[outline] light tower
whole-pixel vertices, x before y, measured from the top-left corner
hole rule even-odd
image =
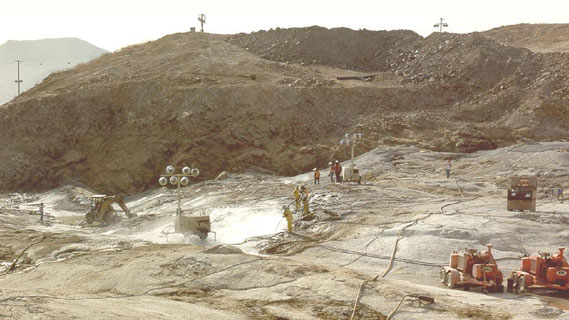
[[[169,181],[171,185],[177,185],[178,203],[178,207],[176,213],[177,216],[182,216],[183,214],[181,207],[181,186],[187,186],[190,182],[189,178],[198,176],[200,172],[196,167],[192,169],[188,167],[184,167],[181,174],[176,174],[174,166],[166,166],[166,174],[161,174],[161,177],[159,179],[159,184],[162,186],[167,186]]]
[[[440,18],[440,22],[436,24],[434,24],[435,29],[436,28],[439,28],[439,32],[442,33],[443,26],[444,28],[448,27],[448,24],[447,23],[443,23],[444,18]]]
[[[359,174],[359,169],[355,166],[354,161],[354,155],[355,147],[356,143],[362,139],[363,134],[359,133],[353,134],[345,134],[344,139],[340,140],[340,144],[344,144],[348,146],[351,144],[351,162],[349,168],[343,168],[342,175],[343,176],[342,181],[353,181],[361,183],[361,177]]]
[[[194,215],[184,216],[181,206],[181,187],[188,185],[190,181],[189,178],[198,176],[200,172],[197,168],[183,167],[181,174],[176,174],[174,166],[168,166],[166,169],[166,174],[161,174],[159,181],[160,186],[166,186],[169,184],[177,186],[178,200],[178,207],[176,213],[175,226],[175,233],[183,233],[185,238],[190,235],[193,234],[197,235],[200,239],[205,240],[210,232],[216,235],[215,231],[211,231],[211,223],[209,215],[200,215],[198,216]]]
[[[200,32],[204,32],[203,26],[206,22],[206,18],[205,14],[202,14],[198,15],[198,21],[199,19],[201,26],[201,28]]]

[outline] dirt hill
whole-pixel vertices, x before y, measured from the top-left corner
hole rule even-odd
[[[410,37],[410,33],[395,31],[391,36],[404,35],[400,41],[391,41],[396,47],[390,47],[389,52],[376,60],[386,59],[379,62],[369,58],[369,64],[362,60],[357,64],[349,63],[355,69],[370,72],[384,71],[375,78],[384,79],[387,73],[399,79],[400,88],[417,91],[411,105],[399,106],[397,112],[368,117],[366,122],[371,124],[367,131],[375,138],[387,136],[389,141],[416,143],[435,150],[472,151],[491,148],[513,141],[563,139],[568,103],[565,87],[569,78],[565,71],[569,63],[569,55],[563,53],[549,54],[533,53],[527,49],[504,46],[478,33],[466,34],[434,33],[425,39]],[[309,28],[304,34],[298,29],[290,29],[289,43],[299,43],[294,50],[284,49],[275,44],[282,43],[284,30],[275,30],[233,37],[232,41],[244,48],[263,56],[281,61],[299,61],[297,52],[314,52],[316,47],[336,32],[340,34],[335,46],[346,47],[348,41],[355,47],[366,47],[373,39],[357,35],[361,33],[369,35],[367,31],[356,31],[315,28]],[[322,51],[319,59],[314,64],[337,66],[337,53],[333,50]],[[311,41],[301,41],[308,34]],[[347,57],[342,56],[340,61],[350,61]],[[390,39],[381,30],[378,34]]]
[[[502,44],[517,47],[527,48],[534,52],[569,52],[569,24],[519,24],[517,25],[510,25],[492,29],[482,33],[486,36],[493,39]]]
[[[365,138],[357,153],[386,144],[413,144],[434,150],[470,152],[530,140],[558,140],[567,138],[567,69],[569,58],[566,54],[535,54],[526,49],[503,46],[479,34],[435,34],[424,39],[409,31],[377,32],[312,27],[227,36],[204,34],[174,34],[153,42],[130,47],[49,77],[43,82],[0,109],[0,190],[26,190],[52,187],[72,178],[104,192],[133,193],[157,186],[157,177],[167,164],[197,166],[203,173],[202,178],[213,178],[222,170],[239,171],[253,167],[289,175],[324,166],[333,158],[347,159],[348,150],[337,143],[346,132],[363,132]],[[375,73],[372,79],[340,81],[337,76],[365,75]]]
[[[316,26],[305,28],[278,29],[267,31],[261,31],[248,34],[239,34],[231,37],[230,42],[239,45],[247,50],[255,53],[265,59],[283,62],[303,64],[319,64],[344,69],[348,69],[360,71],[389,71],[389,61],[408,49],[413,44],[421,39],[419,35],[411,31],[406,30],[392,31],[374,31],[364,30],[356,31],[345,28],[328,29]]]

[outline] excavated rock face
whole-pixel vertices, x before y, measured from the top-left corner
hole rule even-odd
[[[171,35],[150,43],[129,47],[66,71],[53,74],[42,83],[0,108],[0,190],[29,190],[53,187],[69,179],[77,180],[106,193],[133,193],[157,186],[157,179],[167,164],[199,167],[203,178],[214,178],[222,171],[237,172],[254,166],[287,176],[308,171],[314,167],[324,167],[329,160],[348,158],[348,149],[337,144],[345,132],[362,132],[365,138],[356,153],[384,144],[412,144],[433,150],[469,152],[501,146],[524,140],[560,140],[566,137],[568,100],[566,87],[569,58],[564,54],[534,54],[525,49],[505,47],[478,34],[434,34],[424,39],[409,31],[377,32],[313,27],[227,36],[190,33]],[[370,73],[380,71],[372,81],[338,81],[336,76],[357,74],[353,69]]]
[[[373,37],[368,31],[355,31],[340,29],[314,28],[279,30],[234,36],[231,41],[268,59],[280,61],[297,61],[334,66],[341,66],[337,61],[337,56],[353,69],[365,71],[387,71],[400,79],[399,83],[405,87],[417,89],[417,95],[411,103],[415,112],[385,113],[380,117],[370,117],[366,123],[372,135],[390,143],[411,143],[436,150],[449,150],[465,152],[491,148],[514,141],[564,139],[568,115],[566,111],[569,106],[567,86],[569,79],[569,53],[536,54],[524,48],[505,46],[489,38],[487,33],[458,34],[434,33],[424,39],[402,31],[378,32],[374,37],[386,39],[399,36],[399,41],[387,41],[382,55],[370,58],[366,49]],[[321,43],[333,43],[344,49],[348,42],[363,45],[359,54],[354,52],[344,55],[333,50],[321,51],[318,61],[311,61],[312,55]],[[327,40],[334,33],[341,39],[334,43]],[[363,57],[356,63],[349,62],[355,57]],[[300,41],[305,37],[311,41]],[[498,31],[493,35],[498,37]]]

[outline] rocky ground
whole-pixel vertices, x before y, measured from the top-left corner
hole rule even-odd
[[[467,248],[483,249],[486,243],[494,243],[494,254],[504,275],[517,268],[521,255],[565,246],[569,240],[567,205],[549,197],[550,187],[565,186],[569,164],[569,143],[527,143],[473,154],[435,152],[409,146],[378,148],[358,157],[357,162],[364,174],[364,184],[331,184],[324,175],[320,185],[312,186],[310,173],[288,178],[254,171],[230,175],[228,179],[203,181],[184,188],[182,206],[187,214],[210,213],[217,240],[212,235],[205,241],[172,233],[177,198],[174,189],[153,189],[127,198],[127,206],[139,216],[109,227],[85,226],[82,222],[92,190],[80,185],[68,185],[41,193],[3,193],[0,200],[0,317],[19,319],[73,318],[107,319],[153,318],[248,319],[350,319],[358,292],[361,296],[353,319],[385,319],[406,294],[417,294],[434,298],[434,304],[408,297],[391,319],[569,319],[567,302],[564,295],[538,292],[523,295],[471,292],[447,289],[440,284],[438,274],[440,266],[446,264],[451,251]],[[538,208],[537,212],[510,212],[506,210],[505,191],[511,175],[535,175],[539,178]],[[312,188],[311,215],[305,217],[295,214],[294,234],[285,233],[281,206],[291,204],[293,187],[301,182]],[[453,158],[453,179],[446,179],[443,172],[443,158]],[[46,202],[47,222],[38,223],[37,202]],[[21,251],[31,244],[11,272],[8,268]],[[390,259],[396,245],[395,258],[390,268]]]

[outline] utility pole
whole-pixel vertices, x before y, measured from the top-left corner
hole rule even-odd
[[[198,20],[199,20],[201,24],[201,28],[200,32],[204,32],[203,27],[203,26],[206,22],[206,18],[205,14],[201,14],[198,16]]]
[[[443,26],[444,28],[448,27],[448,24],[447,23],[443,23],[444,18],[440,18],[440,22],[436,24],[434,24],[435,29],[436,28],[439,28],[439,32],[442,33]]]
[[[15,80],[18,86],[18,95],[20,95],[20,83],[23,81],[20,78],[20,62],[24,62],[21,60],[15,60],[16,63],[17,61],[17,66],[18,66],[17,70],[18,70],[17,76],[17,80]]]

